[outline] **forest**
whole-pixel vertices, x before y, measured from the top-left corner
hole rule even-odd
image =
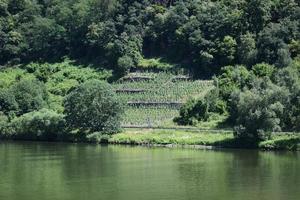
[[[265,62],[280,67],[285,67],[298,55],[300,46],[299,37],[299,1],[295,0],[213,0],[196,0],[174,1],[144,0],[140,1],[128,0],[52,0],[0,0],[0,60],[2,65],[11,65],[32,62],[52,62],[59,61],[65,56],[84,62],[96,63],[96,65],[113,69],[115,73],[122,75],[136,66],[142,57],[162,57],[170,62],[176,63],[192,70],[193,75],[208,78],[212,75],[218,73],[223,66],[229,65],[242,64],[249,67],[256,63]]]
[[[173,120],[176,125],[192,126],[200,122],[210,121],[211,116],[219,115],[226,119],[222,123],[233,128],[235,137],[253,142],[266,140],[274,132],[298,132],[300,128],[300,0],[115,0],[0,0],[0,135],[5,138],[19,138],[49,140],[67,137],[83,138],[96,136],[94,133],[119,133],[121,116],[124,111],[124,104],[114,91],[114,83],[132,72],[143,70],[162,71],[170,73],[182,71],[193,80],[213,80],[213,84],[209,86],[210,92],[202,95],[194,95],[188,99],[182,94],[182,99],[186,100]],[[63,129],[67,136],[56,133]],[[90,113],[102,120],[93,120]]]

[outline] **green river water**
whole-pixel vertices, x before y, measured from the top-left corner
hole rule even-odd
[[[83,144],[44,143],[30,142],[0,142],[0,200],[199,200],[282,200],[300,200],[300,152],[266,152],[250,150],[221,150],[217,151],[205,150],[155,148],[118,146],[107,146]]]

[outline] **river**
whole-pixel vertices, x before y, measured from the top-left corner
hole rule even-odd
[[[250,200],[300,200],[300,152],[265,152],[253,150],[202,150],[157,148],[118,146],[111,145],[107,146],[83,144],[48,143],[28,142],[0,142],[0,200],[155,200]]]

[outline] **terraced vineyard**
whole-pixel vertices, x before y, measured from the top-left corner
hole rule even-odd
[[[137,126],[141,125],[145,126],[163,126],[172,125],[172,119],[177,116],[181,104],[191,97],[200,97],[209,91],[213,86],[212,81],[190,80],[185,76],[177,76],[167,73],[133,73],[113,84],[113,86],[119,96],[127,105],[123,120],[123,126]]]

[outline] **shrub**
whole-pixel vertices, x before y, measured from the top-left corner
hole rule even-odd
[[[9,90],[5,89],[0,89],[0,111],[1,111],[5,114],[7,114],[11,112],[17,111],[18,109],[18,105],[15,99],[15,97],[13,93]]]
[[[15,97],[15,101],[17,102],[19,109],[17,114],[21,115],[25,113],[34,111],[42,108],[47,104],[48,96],[45,85],[43,83],[36,80],[30,80],[24,79],[22,80],[17,82],[11,87],[11,91],[12,91]]]
[[[123,107],[113,91],[110,85],[104,82],[96,80],[92,80],[84,83],[80,85],[67,95],[64,102],[65,112],[66,116],[66,120],[70,128],[77,129],[90,133],[95,132],[99,132],[107,134],[111,134],[115,133],[119,131],[120,127],[121,116],[123,111]]]
[[[90,134],[86,136],[87,141],[93,143],[108,143],[109,139],[112,136],[105,134],[104,134],[100,132],[96,132],[91,134]]]
[[[249,71],[243,66],[228,66],[222,69],[222,73],[220,76],[219,75],[215,81],[215,85],[219,90],[220,97],[224,100],[228,100],[230,96],[233,91],[242,89],[246,86],[248,86],[251,79],[251,75]]]
[[[42,140],[51,141],[60,139],[64,132],[64,127],[65,123],[64,116],[55,112],[51,110],[45,109],[41,109],[41,110],[28,113],[16,118],[11,121],[10,125],[13,131],[11,137],[14,139],[37,140]]]
[[[225,101],[220,98],[219,93],[219,89],[217,88],[215,88],[213,89],[205,95],[204,100],[208,107],[208,111],[211,113],[225,114],[227,111],[227,105]]]
[[[138,67],[142,69],[154,69],[167,70],[172,68],[174,66],[168,63],[163,61],[162,58],[154,58],[148,59],[142,58],[144,59],[140,59],[140,61],[138,63]]]
[[[117,62],[118,66],[118,75],[122,76],[126,74],[129,70],[131,68],[135,66],[134,62],[132,58],[126,55],[121,57],[120,57]]]
[[[50,76],[59,71],[59,67],[57,65],[53,64],[46,63],[42,64],[36,63],[31,63],[24,66],[22,67],[29,73],[34,73],[35,77],[39,80],[43,82],[47,82]]]
[[[202,121],[206,121],[208,120],[211,113],[225,114],[227,112],[226,109],[226,102],[219,98],[219,92],[217,88],[216,88],[212,90],[203,98],[198,100],[192,99],[188,101],[180,108],[180,116],[175,118],[174,121],[175,122],[181,125],[195,125],[197,122]]]
[[[180,116],[175,118],[174,121],[175,122],[181,125],[194,125],[199,121],[208,119],[208,104],[202,100],[189,99],[180,109]]]

